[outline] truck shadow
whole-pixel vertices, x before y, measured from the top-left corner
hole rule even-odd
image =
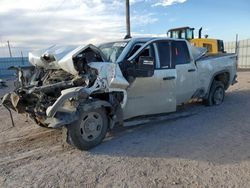
[[[227,93],[224,103],[220,106],[206,107],[198,103],[187,105],[185,111],[189,111],[195,115],[173,119],[165,121],[152,123],[130,128],[122,128],[125,130],[115,130],[111,137],[107,138],[105,142],[90,151],[92,154],[99,155],[121,156],[138,157],[165,158],[179,158],[193,160],[207,161],[219,164],[234,163],[250,159],[250,119],[249,115],[250,107],[250,90],[246,90],[242,91],[236,91]]]

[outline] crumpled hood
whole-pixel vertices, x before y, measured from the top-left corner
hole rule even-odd
[[[57,46],[55,45],[48,48],[29,52],[29,61],[32,65],[49,69],[54,69],[59,68],[57,62],[61,59],[67,54],[76,48],[75,46]],[[55,61],[49,63],[42,57],[47,56],[54,57]]]
[[[95,53],[102,57],[102,61],[107,61],[105,55],[95,46],[91,44],[88,44],[90,45],[76,47],[72,46],[65,46],[67,47],[59,46],[53,46],[47,49],[39,50],[32,52],[29,53],[29,62],[33,65],[38,67],[42,67],[46,69],[61,69],[74,75],[75,75],[79,74],[74,65],[73,58],[84,51],[85,50],[90,49]]]

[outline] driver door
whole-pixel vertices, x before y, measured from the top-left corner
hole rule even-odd
[[[154,59],[154,67],[155,67],[153,76],[149,77],[136,77],[129,87],[127,91],[128,96],[128,100],[126,105],[123,111],[124,113],[124,119],[127,119],[138,116],[149,115],[163,113],[172,112],[176,110],[176,73],[175,69],[171,69],[170,52],[170,44],[167,42],[162,44],[163,43],[155,41],[147,43],[138,50],[133,56],[128,59],[133,62],[137,64],[139,59],[142,55],[143,57],[148,56]]]

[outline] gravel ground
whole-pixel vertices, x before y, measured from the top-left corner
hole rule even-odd
[[[199,103],[190,104],[181,109],[177,114],[187,113],[188,115],[177,118],[170,118],[164,121],[151,123],[139,126],[115,130],[101,145],[87,152],[80,151],[71,147],[63,147],[60,130],[45,129],[37,126],[25,117],[14,113],[16,126],[12,129],[8,111],[0,106],[0,187],[117,187],[214,187],[250,187],[250,85],[250,72],[239,72],[238,83],[227,91],[224,103],[216,107],[206,107]],[[0,89],[0,97],[11,87]]]

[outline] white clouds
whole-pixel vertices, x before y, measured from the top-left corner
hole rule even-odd
[[[158,19],[155,14],[151,13],[143,14],[139,13],[135,13],[131,18],[131,21],[132,25],[141,26],[142,26],[154,23],[158,21]]]
[[[0,0],[0,36],[3,41],[10,40],[14,46],[44,47],[53,44],[72,44],[77,45],[85,43],[97,43],[109,40],[115,40],[125,36],[125,2],[120,0],[55,0],[51,1],[47,0],[38,0],[34,1],[26,0]],[[134,23],[138,27],[156,22],[158,20],[153,13],[145,12],[143,15],[139,13],[132,14],[131,18],[132,28]],[[134,0],[134,4],[142,0]]]
[[[105,1],[105,3],[100,0],[70,0],[72,1],[58,0],[49,1],[43,0],[36,0],[35,2],[27,0],[19,0],[13,1],[1,0],[0,5],[0,36],[4,41],[9,40],[16,46],[44,47],[51,44],[75,44],[75,45],[92,42],[96,42],[123,37],[125,26],[124,27],[125,22],[121,11],[122,5],[118,1]]]
[[[130,0],[130,2],[132,5],[137,3],[141,3],[142,2],[147,3],[147,2],[152,4],[152,6],[164,6],[162,7],[170,6],[174,4],[183,3],[187,1],[188,0]]]
[[[10,40],[12,44],[17,47],[22,46],[33,48],[42,48],[54,44],[64,44],[77,45],[89,43],[98,43],[103,41],[114,40],[125,37],[125,0],[32,0],[0,0],[0,37],[3,42]],[[157,15],[149,10],[143,10],[137,9],[137,11],[131,13],[132,30],[142,30],[144,25],[149,25],[158,21]],[[139,3],[148,3],[149,9],[151,4],[155,4],[155,6],[166,6],[171,4],[184,2],[186,0],[131,0],[131,5],[133,6]]]
[[[187,1],[188,0],[157,0],[159,1],[152,5],[155,6],[165,6],[163,7],[174,5],[172,4],[183,3]]]
[[[8,12],[14,10],[23,10],[35,13],[35,12],[45,10],[48,8],[53,7],[55,7],[64,1],[60,0],[55,0],[51,1],[41,0],[36,0],[32,1],[26,0],[10,0],[12,1],[6,0],[1,0],[0,3],[0,12]]]

